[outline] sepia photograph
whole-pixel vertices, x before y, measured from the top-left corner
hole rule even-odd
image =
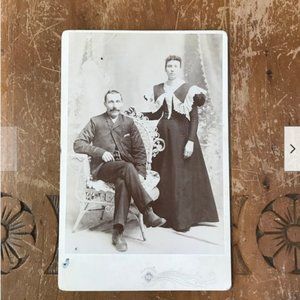
[[[86,255],[141,255],[190,255],[224,255],[230,265],[229,202],[228,127],[227,79],[226,37],[224,32],[188,31],[184,32],[98,31],[69,31],[64,34],[62,65],[62,117],[61,194],[60,253],[82,257]],[[230,279],[230,271],[226,276]]]

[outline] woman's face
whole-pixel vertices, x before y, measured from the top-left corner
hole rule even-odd
[[[169,80],[173,80],[177,78],[181,68],[180,66],[180,62],[177,60],[171,60],[167,62],[166,67],[166,72]]]

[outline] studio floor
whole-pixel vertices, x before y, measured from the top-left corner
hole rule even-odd
[[[144,228],[146,241],[143,241],[140,229],[136,220],[129,219],[127,223],[124,235],[128,245],[128,249],[126,253],[131,254],[222,254],[224,250],[223,236],[223,225],[221,222],[215,223],[203,223],[191,228],[187,233],[177,232],[170,228]],[[82,220],[76,231],[72,233],[72,222],[69,222],[66,231],[66,252],[84,254],[103,254],[118,253],[115,249],[111,242],[112,224],[104,221],[100,221],[100,212],[96,211],[87,213]]]

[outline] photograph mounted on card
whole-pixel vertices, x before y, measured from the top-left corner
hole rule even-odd
[[[59,252],[59,287],[63,290],[118,290],[227,290],[231,285],[229,172],[227,35],[222,31],[65,31],[62,37],[61,159],[60,221]]]

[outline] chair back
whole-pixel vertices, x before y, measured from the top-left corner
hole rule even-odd
[[[130,116],[129,117],[133,118],[134,122],[138,129],[140,134],[143,141],[146,152],[147,158],[147,164],[146,166],[147,170],[151,170],[152,158],[157,156],[156,155],[165,149],[165,144],[164,140],[160,138],[159,133],[158,133],[156,124],[152,121],[149,121],[147,117],[143,116],[134,117]]]

